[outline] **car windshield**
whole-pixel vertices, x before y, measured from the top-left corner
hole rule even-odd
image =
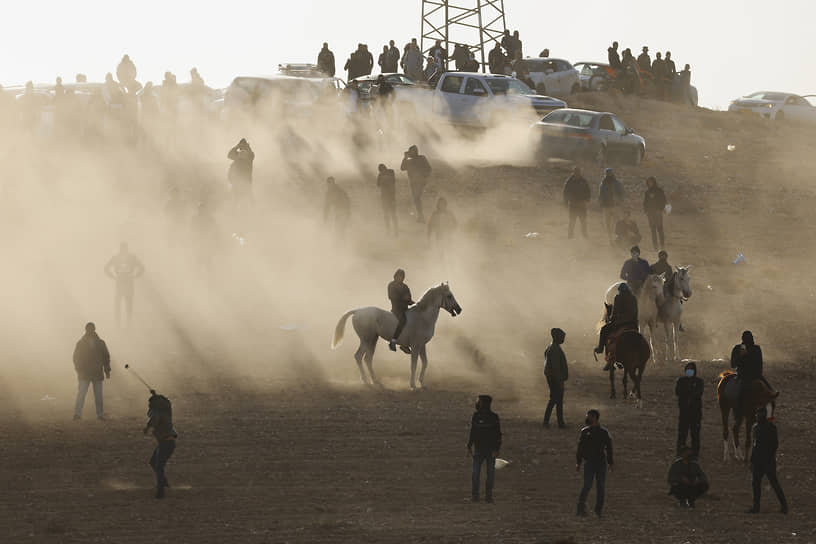
[[[542,119],[542,122],[582,128],[589,128],[592,124],[594,115],[590,113],[578,112],[572,111],[556,110],[546,116]]]
[[[777,101],[785,101],[786,95],[781,93],[765,92],[757,92],[746,97],[760,100]]]
[[[530,88],[519,80],[507,78],[488,78],[486,81],[494,95],[509,94],[516,94],[527,95],[534,94]]]

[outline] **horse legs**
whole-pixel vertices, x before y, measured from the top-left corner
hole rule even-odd
[[[410,383],[410,387],[412,390],[416,390],[415,379],[417,363],[418,354],[418,350],[412,348],[411,353],[411,368]]]
[[[426,345],[423,345],[419,350],[419,357],[421,360],[421,368],[419,376],[419,384],[421,388],[424,388],[424,378],[427,366],[427,358]]]
[[[362,385],[368,385],[368,380],[363,369],[362,362],[364,355],[366,355],[366,344],[361,338],[360,343],[357,351],[355,352],[354,357],[360,373],[360,377]]]
[[[381,382],[377,378],[373,369],[373,358],[378,339],[377,337],[367,345],[366,353],[364,359],[367,366],[370,378],[373,385],[381,386]]]
[[[734,455],[737,460],[742,461],[744,458],[742,451],[739,445],[739,427],[742,422],[742,418],[740,418],[735,421],[734,427],[732,428],[733,438],[732,444],[734,452]]]
[[[730,409],[728,406],[721,402],[721,407],[720,405],[722,421],[723,437],[723,461],[725,464],[728,460],[728,439],[729,437],[728,420]],[[719,390],[717,394],[720,394]]]
[[[615,399],[616,397],[615,385],[614,378],[615,368],[613,363],[612,365],[610,365],[609,375],[610,383],[610,399]]]
[[[623,376],[622,380],[623,388],[624,399],[628,399],[628,378],[629,370],[625,368],[624,368],[623,372]]]
[[[633,372],[634,389],[635,393],[638,403],[638,407],[641,407],[642,403],[641,387],[641,381],[643,370],[642,366],[641,368],[636,368]]]
[[[753,418],[745,417],[746,425],[746,435],[744,449],[744,459],[747,464],[750,460],[750,454],[752,435],[752,428],[754,423]]]
[[[653,340],[655,324],[653,320],[648,323],[649,329],[649,336],[650,358],[656,363],[656,359],[654,355],[655,351],[654,352]]]
[[[680,361],[680,356],[678,344],[678,340],[679,318],[678,321],[672,323],[672,334],[674,354],[674,360]]]
[[[664,321],[664,342],[665,344],[664,361],[667,362],[670,360],[670,326],[668,321]]]

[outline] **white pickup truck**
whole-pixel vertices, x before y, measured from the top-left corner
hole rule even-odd
[[[494,126],[506,121],[535,121],[553,110],[566,107],[565,101],[546,96],[538,95],[524,83],[510,76],[462,72],[447,72],[442,75],[433,93],[432,108],[433,113],[454,124],[484,126]]]

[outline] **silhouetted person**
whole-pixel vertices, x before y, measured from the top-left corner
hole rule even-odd
[[[165,474],[165,466],[175,450],[178,434],[173,426],[172,417],[172,405],[168,398],[151,390],[151,396],[148,402],[147,423],[143,431],[146,436],[151,429],[157,444],[149,461],[156,475],[157,482],[155,498],[162,499],[165,495],[165,488],[170,487]]]
[[[350,81],[359,77],[370,74],[370,69],[366,71],[368,60],[367,58],[372,55],[365,50],[364,46],[361,42],[356,49],[349,57],[344,66],[344,70],[346,70],[348,75],[347,80]]]
[[[423,73],[423,79],[428,82],[429,85],[434,86],[438,80],[441,74],[441,67],[437,63],[435,57],[429,55],[427,58],[427,63]]]
[[[603,215],[603,220],[607,233],[610,244],[612,244],[614,231],[618,215],[618,209],[623,201],[624,194],[622,185],[615,175],[611,168],[606,168],[604,177],[599,188],[599,200]]]
[[[643,209],[647,216],[654,249],[662,248],[665,244],[665,240],[663,224],[663,217],[667,203],[665,193],[657,184],[655,177],[651,176],[646,180],[647,188],[644,197]]]
[[[124,87],[135,92],[136,88],[136,81],[137,73],[136,66],[126,53],[122,58],[116,70],[117,81]]]
[[[616,330],[623,329],[637,329],[638,325],[638,313],[637,300],[629,287],[626,283],[621,283],[618,287],[618,293],[615,297],[611,313],[609,317],[609,322],[602,327],[599,334],[599,340],[598,345],[595,349],[595,353],[602,354],[606,347],[608,336]],[[605,371],[609,370],[610,366],[608,363],[604,368]]]
[[[754,380],[761,380],[769,390],[773,390],[770,385],[763,375],[763,359],[761,347],[756,344],[752,332],[747,330],[742,333],[742,343],[733,347],[731,355],[731,367],[736,370],[739,386],[739,398],[734,411],[738,423],[741,422],[743,415],[744,396],[749,390]]]
[[[643,46],[641,54],[638,56],[637,60],[638,66],[641,71],[651,72],[651,68],[652,64],[651,59],[648,53],[649,50],[647,46]]]
[[[595,514],[601,518],[605,494],[605,481],[607,470],[612,471],[613,463],[613,453],[611,437],[607,429],[599,424],[600,414],[598,410],[592,409],[587,412],[586,425],[581,431],[576,456],[576,472],[580,472],[582,461],[584,465],[584,482],[579,497],[577,512],[579,516],[586,516],[586,500],[594,480],[597,484],[596,491]]]
[[[665,72],[665,79],[666,93],[669,98],[673,97],[674,93],[673,91],[675,78],[677,73],[675,64],[671,57],[671,52],[667,51],[664,58]]]
[[[622,66],[620,57],[618,51],[618,43],[616,40],[608,50],[608,62],[611,67],[616,70],[620,69]]]
[[[73,361],[78,379],[78,390],[75,405],[74,420],[81,419],[86,395],[90,385],[93,384],[93,388],[97,420],[104,420],[103,403],[103,381],[105,377],[110,378],[110,356],[106,343],[97,335],[95,324],[90,322],[85,325],[85,335],[77,342],[73,355]]]
[[[242,138],[228,153],[228,159],[232,161],[228,171],[228,178],[234,197],[238,203],[242,203],[252,199],[252,190],[253,166],[255,155],[246,139]]]
[[[335,230],[338,237],[343,238],[349,222],[351,210],[350,209],[350,200],[346,191],[337,185],[334,177],[327,177],[327,187],[324,204],[324,221],[328,222],[331,215],[333,214]]]
[[[329,77],[333,77],[336,72],[335,60],[333,52],[329,48],[328,43],[324,42],[323,46],[318,55],[317,61],[318,69]]]
[[[427,158],[419,153],[416,145],[412,145],[404,154],[403,160],[401,164],[401,170],[406,171],[410,182],[412,196],[417,215],[417,222],[425,222],[422,204],[422,196],[432,170]]]
[[[625,260],[620,273],[620,279],[625,281],[631,290],[636,296],[640,294],[642,288],[650,273],[650,267],[647,261],[641,258],[640,248],[637,246],[630,247],[630,259]]]
[[[700,435],[702,412],[702,398],[704,387],[704,381],[697,376],[697,368],[695,362],[688,362],[684,369],[684,375],[677,380],[675,388],[675,393],[678,399],[679,418],[678,424],[677,451],[678,455],[686,445],[687,435],[691,435],[693,455],[698,456],[700,451]]]
[[[625,248],[639,243],[642,238],[636,223],[631,217],[631,213],[627,211],[622,219],[616,223],[615,230],[616,240],[615,238],[615,243],[618,247]]]
[[[384,45],[381,53],[378,58],[378,65],[380,68],[381,73],[387,73],[386,68],[388,60],[388,46]]]
[[[479,502],[481,464],[486,464],[485,502],[493,503],[493,491],[494,485],[495,463],[500,451],[502,443],[502,434],[499,416],[491,410],[492,397],[488,395],[479,395],[475,406],[477,410],[473,413],[467,447],[469,456],[473,457],[472,478],[472,502]]]
[[[104,269],[107,276],[115,281],[115,317],[117,325],[121,325],[121,304],[124,299],[127,323],[130,324],[132,317],[134,289],[136,279],[143,275],[144,267],[138,258],[129,252],[128,244],[123,242],[120,246],[119,253],[115,255],[109,260]]]
[[[583,177],[581,167],[575,166],[572,174],[566,181],[563,192],[563,201],[568,208],[569,214],[568,239],[572,239],[574,234],[575,221],[580,220],[583,237],[587,239],[587,209],[591,196],[590,188],[585,178]]]
[[[447,63],[448,56],[447,52],[443,46],[441,40],[436,40],[435,44],[429,51],[429,55],[433,57],[437,65],[441,71],[445,71]]]
[[[511,35],[509,30],[505,30],[502,37],[500,44],[504,49],[509,57],[513,51],[513,38]]]
[[[706,493],[709,487],[708,479],[700,466],[692,448],[682,447],[670,468],[667,479],[670,486],[669,495],[676,497],[682,506],[694,508],[696,499]]]
[[[393,281],[388,284],[387,293],[392,306],[390,311],[398,318],[398,323],[393,336],[389,344],[389,349],[396,352],[396,343],[407,321],[406,313],[409,307],[414,304],[409,287],[404,283],[405,277],[405,271],[402,269],[397,269],[394,274]],[[410,353],[410,348],[402,345],[401,349],[406,353]]]
[[[681,89],[681,102],[685,104],[691,104],[690,88],[691,84],[691,74],[690,65],[686,64],[683,70],[679,73],[679,77]]]
[[[373,54],[369,52],[367,44],[362,44],[362,59],[364,70],[363,75],[370,75],[372,72],[374,64]]]
[[[378,170],[377,185],[380,190],[380,195],[386,228],[386,232],[396,237],[398,234],[398,225],[396,211],[396,200],[395,175],[394,170],[388,168],[383,164],[378,164]]]
[[[540,58],[549,58],[550,54],[550,50],[547,48],[546,48],[542,50],[539,55]]]
[[[394,73],[398,72],[398,66],[401,56],[398,48],[396,48],[394,40],[389,40],[389,46],[385,52],[385,56],[383,64],[381,65],[383,73]]]
[[[454,215],[448,210],[446,198],[440,197],[437,202],[436,210],[432,214],[428,223],[428,230],[427,234],[429,240],[433,238],[438,242],[447,241],[456,229],[458,223]]]
[[[567,359],[561,346],[565,340],[565,332],[559,328],[552,328],[551,332],[552,342],[545,350],[544,354],[545,362],[544,373],[548,385],[550,398],[544,415],[543,426],[548,429],[553,408],[556,408],[558,426],[561,430],[566,427],[563,415],[564,385],[568,378],[568,370]]]
[[[778,447],[778,434],[776,426],[772,422],[768,421],[766,408],[764,406],[757,409],[756,416],[757,421],[752,428],[753,439],[751,456],[753,503],[752,507],[747,513],[755,514],[760,512],[761,489],[762,478],[766,476],[778,499],[783,514],[788,514],[788,505],[783,491],[777,479],[776,466],[776,454]]]
[[[401,61],[403,67],[407,76],[412,80],[416,82],[420,82],[425,81],[423,70],[423,66],[424,58],[418,47],[415,43],[411,43],[406,46],[406,49]]]
[[[479,63],[475,56],[475,53],[471,51],[467,51],[468,59],[465,63],[464,67],[464,71],[469,72],[478,72],[480,67]]]
[[[205,87],[205,83],[202,77],[195,66],[190,70],[191,82],[191,86],[195,89],[199,89]]]
[[[520,38],[519,31],[515,30],[513,33],[512,41],[512,45],[513,49],[510,55],[511,59],[515,60],[523,58],[523,44]]]
[[[656,57],[652,64],[652,72],[655,89],[655,94],[657,99],[664,100],[665,98],[666,80],[665,82],[666,74],[666,69],[665,62],[661,57],[661,53],[657,51]]]
[[[672,275],[673,271],[672,266],[667,262],[668,255],[665,250],[661,250],[658,254],[658,261],[650,266],[650,273],[656,275],[664,274],[664,279],[668,279]]]
[[[506,58],[502,51],[500,42],[496,42],[494,48],[489,52],[488,61],[490,73],[495,74],[502,74],[504,73]]]

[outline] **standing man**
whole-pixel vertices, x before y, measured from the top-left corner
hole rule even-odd
[[[671,57],[671,52],[667,51],[664,58],[665,76],[665,94],[670,101],[673,99],[674,81],[677,73],[675,64]]]
[[[746,513],[756,514],[760,512],[761,486],[763,476],[767,476],[770,484],[777,496],[783,514],[788,514],[788,505],[783,491],[778,481],[776,473],[776,452],[778,448],[778,435],[776,426],[767,419],[767,412],[765,407],[761,407],[756,411],[757,421],[752,428],[753,438],[751,457],[753,500],[753,506]]]
[[[590,189],[587,181],[582,175],[582,171],[579,166],[575,166],[571,175],[566,181],[563,192],[563,200],[569,211],[568,240],[573,238],[576,220],[580,220],[583,238],[587,239],[587,207],[591,197]]]
[[[422,195],[432,170],[430,165],[426,157],[418,153],[418,149],[416,145],[412,145],[404,154],[403,160],[401,164],[401,170],[406,171],[410,182],[412,196],[417,215],[417,222],[425,222],[422,205]]]
[[[617,41],[614,41],[611,47],[608,48],[608,62],[611,68],[618,70],[622,68],[620,57],[618,51],[618,47],[619,45]]]
[[[473,457],[472,484],[472,502],[479,502],[481,464],[486,464],[486,478],[485,501],[493,504],[493,496],[495,461],[499,454],[502,438],[499,416],[491,410],[492,397],[488,395],[479,395],[475,406],[476,410],[472,417],[471,428],[467,447],[469,456]]]
[[[641,54],[638,56],[637,61],[638,66],[641,71],[651,72],[651,66],[652,64],[651,59],[648,53],[649,50],[647,46],[643,46]]]
[[[394,170],[388,168],[383,164],[378,164],[378,170],[377,185],[380,190],[381,203],[383,208],[386,230],[390,234],[397,238],[398,235],[398,225],[396,211],[395,178]]]
[[[646,213],[653,243],[653,249],[664,248],[665,239],[663,225],[663,217],[667,203],[666,197],[664,192],[657,184],[655,176],[651,176],[646,179],[647,189],[644,196],[643,208]]]
[[[551,332],[552,342],[545,350],[545,365],[544,372],[549,388],[550,399],[545,412],[543,423],[543,427],[549,428],[549,422],[554,406],[556,410],[559,430],[566,428],[563,415],[563,407],[564,385],[568,378],[568,367],[566,357],[561,347],[565,340],[565,332],[559,328],[552,328]]]
[[[388,49],[387,50],[385,58],[385,62],[382,68],[384,73],[396,73],[398,70],[398,64],[400,60],[400,54],[399,49],[395,47],[395,43],[394,40],[390,40]]]
[[[317,63],[318,65],[318,69],[329,77],[333,77],[336,72],[335,58],[333,52],[329,48],[328,43],[324,42],[323,46],[318,55]]]
[[[582,461],[584,465],[584,483],[579,498],[577,510],[577,516],[586,516],[585,502],[594,480],[597,484],[595,510],[596,516],[601,517],[604,500],[607,465],[609,472],[612,472],[613,462],[613,453],[611,437],[607,429],[601,426],[599,422],[600,414],[598,410],[592,409],[587,412],[586,425],[581,431],[576,456],[576,472],[580,471]]]
[[[624,194],[622,185],[615,175],[611,168],[606,168],[603,179],[599,188],[599,200],[603,215],[603,219],[610,244],[614,245],[614,231],[617,221],[617,210],[623,200]]]
[[[661,57],[661,53],[657,51],[656,57],[652,64],[652,68],[653,80],[655,88],[655,94],[657,99],[661,100],[665,100],[665,63]]]
[[[438,242],[443,242],[448,240],[455,230],[458,224],[454,215],[448,210],[447,201],[443,196],[438,199],[436,209],[431,216],[429,221],[427,234],[429,241],[433,238]]]
[[[620,274],[620,279],[624,280],[636,296],[639,295],[644,284],[650,273],[650,268],[648,262],[640,257],[640,250],[638,246],[633,246],[630,250],[630,259],[623,264]]]
[[[391,311],[398,319],[398,323],[389,345],[390,351],[396,351],[396,343],[406,324],[407,318],[406,313],[409,307],[414,304],[409,287],[404,283],[405,277],[405,271],[402,269],[397,269],[393,277],[393,281],[388,284],[387,294],[392,306]],[[402,351],[409,354],[411,353],[410,347],[406,346],[401,346]]]
[[[93,384],[94,399],[97,419],[104,420],[103,403],[103,377],[110,379],[110,356],[105,342],[97,335],[94,323],[90,322],[85,325],[85,335],[77,342],[73,355],[73,360],[78,379],[78,391],[75,404],[74,420],[80,420],[82,415],[86,395],[90,385]]]
[[[668,255],[665,250],[661,250],[658,254],[658,261],[654,264],[650,266],[650,273],[654,275],[664,275],[664,280],[668,280],[671,276],[673,272],[672,266],[667,262]]]
[[[493,49],[489,51],[488,59],[488,63],[491,74],[503,74],[506,58],[501,48],[501,44],[497,41]]]
[[[373,69],[374,63],[373,55],[368,49],[367,44],[362,44],[361,57],[361,66],[363,70],[362,75],[370,75]]]
[[[336,184],[335,178],[331,176],[327,178],[327,188],[324,206],[324,221],[328,222],[330,214],[334,211],[334,216],[335,230],[338,237],[342,239],[344,237],[350,218],[350,200],[346,191]]]
[[[167,462],[174,452],[178,435],[173,426],[172,419],[172,407],[168,398],[151,390],[151,397],[149,398],[148,421],[143,431],[145,435],[152,429],[157,445],[149,461],[156,475],[157,484],[156,499],[162,499],[165,495],[165,488],[169,486],[164,470]]]
[[[697,376],[697,368],[695,362],[688,362],[685,366],[684,375],[676,381],[675,393],[678,398],[679,418],[678,424],[677,453],[680,454],[682,449],[685,448],[687,435],[691,434],[692,450],[693,456],[699,456],[700,450],[700,435],[702,412],[702,398],[704,386],[703,380]]]
[[[423,70],[423,66],[424,58],[418,47],[414,41],[406,46],[406,49],[401,62],[407,76],[413,81],[418,83],[425,80]]]
[[[436,63],[440,70],[444,72],[446,70],[447,62],[448,57],[447,52],[443,46],[441,40],[436,40],[434,45],[429,51],[429,55],[433,57]]]
[[[253,151],[245,138],[242,138],[228,153],[228,159],[232,161],[228,171],[228,180],[236,203],[241,204],[252,201],[252,189],[253,167],[255,155]]]
[[[684,446],[678,453],[678,457],[671,466],[667,478],[670,486],[669,495],[673,495],[684,506],[694,509],[696,499],[708,491],[709,485],[708,479],[694,455],[693,450]]]
[[[127,324],[130,325],[132,316],[134,289],[135,279],[143,275],[144,267],[138,258],[134,255],[129,253],[128,243],[122,242],[118,253],[109,260],[104,269],[106,275],[115,281],[115,316],[117,327],[121,322],[121,301],[125,301]]]

